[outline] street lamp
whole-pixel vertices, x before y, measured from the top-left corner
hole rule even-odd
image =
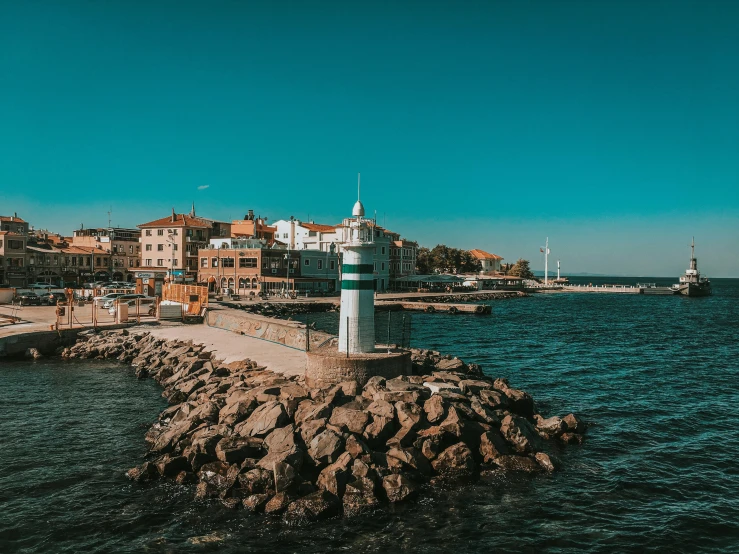
[[[168,236],[167,241],[170,246],[170,252],[171,257],[170,260],[170,284],[174,283],[174,254],[175,238],[172,229],[168,229]]]

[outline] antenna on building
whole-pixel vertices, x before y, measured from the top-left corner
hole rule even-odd
[[[361,177],[361,173],[358,173],[358,201],[360,201],[360,193]]]
[[[108,228],[111,228],[111,222],[112,206],[109,206],[109,211],[107,212],[108,216]]]

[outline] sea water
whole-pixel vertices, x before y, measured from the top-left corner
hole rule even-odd
[[[166,405],[155,382],[137,380],[130,368],[108,362],[45,360],[0,363],[0,552],[343,552],[738,552],[739,540],[739,280],[714,280],[714,296],[705,298],[594,294],[542,294],[526,298],[491,302],[493,315],[414,314],[411,343],[482,364],[488,375],[509,378],[511,385],[531,392],[544,416],[576,412],[590,423],[584,444],[553,448],[558,470],[552,475],[503,475],[476,485],[439,490],[420,499],[355,520],[332,520],[300,527],[222,507],[217,501],[193,501],[194,488],[163,481],[146,486],[129,482],[123,474],[145,456],[144,432]],[[313,318],[321,329],[335,325],[336,313]],[[638,280],[599,280],[632,283]]]

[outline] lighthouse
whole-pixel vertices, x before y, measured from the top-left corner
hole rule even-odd
[[[365,210],[359,196],[359,176],[358,178],[358,198],[352,210],[352,217],[344,219],[342,226],[343,230],[341,273],[341,294],[338,351],[347,354],[372,353],[375,349],[374,305],[374,242],[372,221],[364,218]]]

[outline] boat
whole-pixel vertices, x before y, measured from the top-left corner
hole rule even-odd
[[[680,276],[679,283],[672,285],[672,289],[677,293],[691,297],[710,296],[712,292],[710,280],[706,277],[702,277],[697,267],[697,260],[694,255],[694,237],[691,244],[691,253],[690,264],[684,275]]]

